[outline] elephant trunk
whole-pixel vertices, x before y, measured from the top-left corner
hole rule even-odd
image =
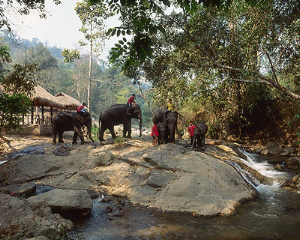
[[[94,141],[91,135],[91,125],[89,125],[87,126],[88,132],[87,133],[90,140],[94,143]]]
[[[142,135],[142,117],[140,117],[139,119],[140,123],[139,121],[140,134],[140,138]]]

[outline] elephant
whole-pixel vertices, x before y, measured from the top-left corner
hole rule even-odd
[[[194,130],[193,141],[192,145],[192,149],[196,149],[196,147],[200,147],[201,150],[204,150],[205,148],[205,136],[208,130],[208,126],[203,122],[201,122],[197,124]]]
[[[173,111],[166,112],[166,111],[162,109],[157,112],[154,115],[152,120],[154,124],[161,123],[163,123],[166,127],[166,142],[169,142],[174,143],[175,141],[175,129],[177,129],[177,123],[178,115],[180,115],[176,112],[171,112]]]
[[[129,105],[125,104],[116,104],[106,109],[100,114],[99,119],[99,139],[100,141],[104,141],[103,135],[104,135],[104,130],[109,129],[113,139],[117,137],[116,136],[114,130],[114,126],[116,125],[123,124],[123,137],[126,137],[131,138],[131,119],[134,118],[139,119],[140,137],[142,136],[142,113],[139,105],[134,103],[131,107],[130,115],[129,116],[127,110]]]
[[[168,143],[167,142],[167,129],[165,124],[164,123],[160,123],[160,121],[157,125],[157,128],[159,133],[158,140],[158,144]]]
[[[61,112],[54,116],[52,123],[52,128],[53,144],[56,144],[56,136],[58,132],[59,139],[59,143],[64,143],[63,138],[62,140],[62,135],[64,131],[74,131],[73,140],[73,144],[77,144],[77,137],[79,136],[81,140],[81,144],[84,144],[84,137],[81,129],[83,125],[84,126],[87,126],[89,139],[94,143],[94,141],[91,136],[91,134],[92,120],[89,112],[82,113],[72,112]]]

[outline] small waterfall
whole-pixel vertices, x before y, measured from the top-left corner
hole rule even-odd
[[[256,156],[256,154],[253,154],[248,152],[243,149],[241,150],[240,148],[240,152],[244,155],[246,156],[247,160],[241,159],[242,161],[250,167],[254,169],[263,175],[263,176],[268,177],[274,179],[274,181],[279,178],[286,178],[287,176],[288,175],[284,172],[277,171],[272,165],[267,162],[261,162],[257,161]]]
[[[239,149],[240,152],[245,156],[246,156],[246,160],[241,158],[240,159],[241,161],[250,167],[254,169],[264,176],[270,180],[270,184],[269,185],[260,183],[259,181],[248,172],[240,167],[239,165],[235,163],[231,163],[242,175],[246,181],[252,185],[263,197],[271,198],[275,195],[274,194],[279,188],[284,180],[287,179],[288,175],[287,173],[278,171],[270,164],[266,161],[261,162],[256,158],[260,156],[259,155],[251,153],[248,152],[243,149]]]
[[[232,166],[241,174],[245,181],[249,183],[253,188],[257,188],[258,185],[259,187],[260,182],[252,175],[247,171],[241,167],[238,163],[230,161],[224,161],[228,164]]]

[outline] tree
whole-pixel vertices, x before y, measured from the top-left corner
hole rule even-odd
[[[4,128],[7,130],[15,129],[19,126],[22,115],[26,113],[29,109],[32,104],[31,100],[26,94],[33,90],[34,84],[34,79],[31,71],[37,70],[35,65],[23,66],[16,64],[11,71],[7,74],[1,74],[0,77],[1,83],[5,91],[0,95],[0,138],[5,141],[9,141],[1,134]],[[0,55],[0,59],[1,65],[6,62],[10,62],[10,55],[7,48],[1,45],[0,49],[6,49],[5,51],[1,51]]]
[[[89,78],[88,93],[88,102],[87,106],[90,110],[91,93],[92,77],[92,62],[94,53],[98,53],[102,46],[105,38],[104,25],[104,20],[108,18],[110,14],[108,10],[104,4],[102,4],[102,1],[97,4],[91,4],[86,0],[81,2],[77,2],[75,10],[80,19],[82,23],[82,28],[79,30],[84,33],[85,40],[87,41],[90,47],[89,63],[88,80]],[[87,44],[81,41],[81,45],[85,45]]]

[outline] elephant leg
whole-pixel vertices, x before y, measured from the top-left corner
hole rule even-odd
[[[59,131],[58,133],[59,139],[59,143],[64,143],[62,136],[63,135],[63,131]]]
[[[100,141],[104,141],[104,136],[103,138],[104,134],[104,133],[106,129],[105,125],[104,127],[102,123],[101,126],[99,133],[99,139]]]
[[[77,144],[77,141],[78,135],[76,131],[74,131],[73,140],[72,144]]]
[[[201,150],[205,150],[205,136],[203,136],[200,143],[201,149]]]
[[[193,137],[192,145],[192,149],[195,150],[197,146],[197,141],[198,137],[195,135]]]
[[[123,128],[123,137],[126,138],[126,135],[128,131],[124,123]]]
[[[81,126],[77,127],[76,125],[74,128],[73,144],[76,144],[77,140],[78,135],[79,136],[81,140],[81,144],[84,144],[85,140],[84,142],[84,137],[82,132],[81,130]]]
[[[108,128],[111,134],[113,139],[117,138],[116,137],[114,130],[114,126],[112,125],[113,126],[109,126],[109,128]]]
[[[131,135],[131,123],[128,127],[128,138],[132,138]]]
[[[127,121],[123,126],[123,136],[126,137],[126,132],[127,134],[127,138],[131,138],[131,118],[128,123]]]

